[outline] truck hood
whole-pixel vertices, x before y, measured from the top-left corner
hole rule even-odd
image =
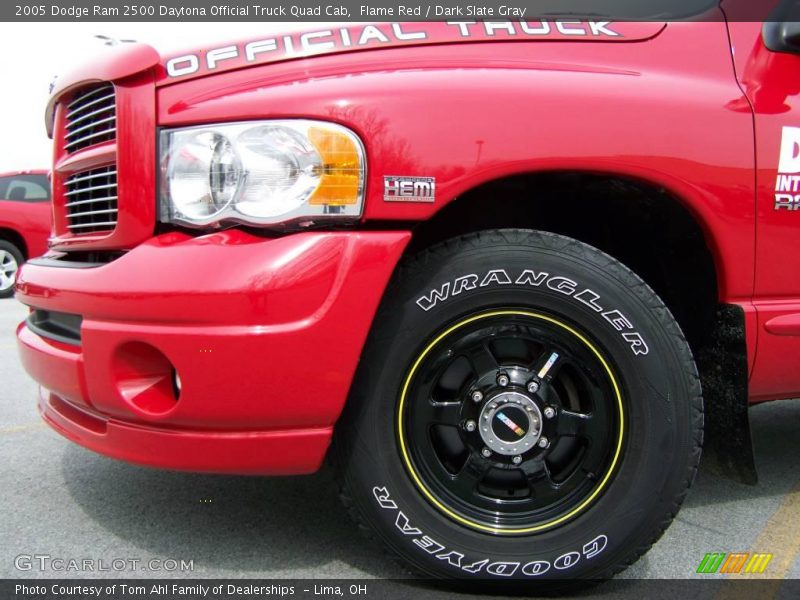
[[[139,43],[118,45],[106,49],[94,60],[58,77],[53,86],[45,117],[48,134],[52,135],[54,106],[60,96],[89,82],[117,80],[153,69],[156,85],[162,86],[217,73],[258,65],[314,56],[407,46],[467,43],[543,41],[611,43],[627,43],[648,40],[665,30],[666,22],[589,21],[573,20],[545,20],[528,21],[478,21],[395,23],[388,22],[340,26],[332,25],[324,29],[304,30],[233,42],[162,55],[149,45]]]
[[[653,38],[665,29],[667,22],[631,22],[563,20],[536,20],[527,21],[378,23],[338,26],[273,35],[190,50],[165,56],[160,61],[156,85],[166,85],[211,74],[259,65],[306,57],[395,47],[463,43],[545,41],[614,43],[643,41]]]

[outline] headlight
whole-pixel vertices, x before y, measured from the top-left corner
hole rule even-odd
[[[350,130],[332,123],[304,120],[276,120],[163,130],[160,140],[161,172],[161,221],[195,227],[216,226],[228,221],[256,225],[284,225],[306,221],[311,223],[328,219],[353,220],[360,217],[363,206],[365,171],[364,150],[359,138]]]

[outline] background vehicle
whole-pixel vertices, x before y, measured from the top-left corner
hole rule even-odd
[[[50,231],[50,188],[46,170],[33,170],[0,174],[0,298],[10,297],[13,293],[18,267],[29,258],[43,254],[47,248],[47,241]]]
[[[725,22],[721,11],[710,22],[471,22],[359,25],[246,41],[162,58],[146,45],[122,47],[58,80],[46,117],[55,142],[53,250],[22,270],[17,297],[34,310],[17,332],[23,364],[42,387],[40,410],[50,426],[81,445],[124,460],[172,469],[267,474],[306,473],[318,469],[333,439],[345,502],[358,522],[420,573],[438,577],[509,582],[610,577],[643,554],[674,518],[696,473],[704,431],[720,469],[752,481],[747,403],[795,396],[800,390],[800,283],[795,252],[800,138],[794,126],[798,59],[792,28],[764,28],[758,23]]]

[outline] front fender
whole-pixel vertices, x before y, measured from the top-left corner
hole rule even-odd
[[[671,23],[664,32],[649,41],[615,44],[493,42],[390,49],[319,57],[239,70],[164,87],[158,91],[159,124],[166,127],[220,121],[274,118],[321,118],[338,122],[355,130],[363,139],[369,159],[365,221],[421,221],[429,218],[464,192],[489,181],[513,174],[560,170],[608,173],[641,179],[667,189],[683,201],[701,225],[716,261],[721,299],[727,302],[752,295],[754,261],[752,244],[740,243],[754,238],[753,140],[752,115],[737,108],[742,94],[735,81],[724,22]],[[385,175],[435,177],[436,195],[434,202],[386,202],[383,198]]]

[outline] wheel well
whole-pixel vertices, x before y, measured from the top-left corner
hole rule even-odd
[[[559,233],[595,246],[617,259],[635,272],[655,290],[672,312],[694,350],[703,345],[713,329],[718,302],[717,279],[713,258],[699,224],[679,200],[662,188],[638,181],[614,176],[562,172],[517,176],[495,181],[471,190],[452,202],[431,219],[415,227],[412,240],[406,252],[413,253],[444,239],[477,230],[508,227],[522,227]]]
[[[13,244],[22,252],[24,259],[28,259],[28,251],[23,237],[19,233],[14,230],[0,227],[0,239],[5,240]]]

